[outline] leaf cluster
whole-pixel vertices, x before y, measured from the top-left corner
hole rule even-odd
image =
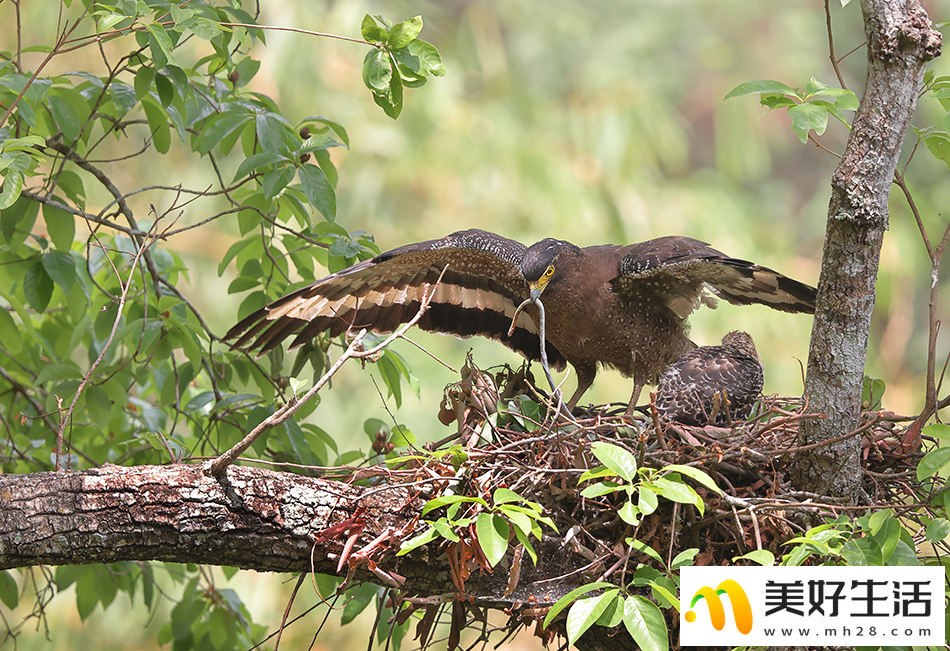
[[[417,38],[423,27],[422,16],[415,16],[395,24],[382,16],[367,14],[363,20],[361,29],[363,38],[377,45],[376,49],[367,53],[364,59],[362,71],[364,83],[373,93],[374,101],[394,120],[402,112],[404,89],[420,87],[427,83],[427,76],[444,76],[446,71],[438,51],[431,43]]]
[[[859,103],[857,98],[851,90],[831,87],[812,77],[804,86],[794,89],[781,82],[769,80],[760,80],[742,83],[724,96],[725,100],[752,94],[760,94],[760,104],[770,110],[785,109],[791,120],[791,128],[803,144],[808,143],[809,131],[814,131],[816,135],[821,136],[827,127],[829,116],[833,117],[850,129],[850,124],[842,112],[856,110]]]
[[[404,543],[397,555],[403,555],[438,538],[457,543],[461,540],[460,535],[468,535],[467,529],[474,524],[475,540],[487,560],[489,569],[495,567],[507,554],[512,534],[528,553],[533,562],[537,563],[537,553],[530,541],[530,537],[540,540],[542,535],[541,524],[546,525],[557,533],[557,528],[552,520],[544,515],[541,505],[527,499],[505,487],[499,487],[493,492],[491,505],[483,498],[459,494],[445,495],[430,500],[423,509],[422,516],[446,506],[445,516],[426,522],[430,528]]]
[[[582,490],[581,495],[586,498],[595,498],[618,493],[626,498],[616,514],[630,525],[637,526],[643,516],[653,513],[659,505],[658,498],[662,497],[674,502],[694,505],[701,515],[704,511],[703,498],[683,479],[682,475],[690,478],[717,494],[722,492],[707,474],[696,468],[679,464],[671,464],[659,469],[647,467],[639,467],[633,454],[624,448],[605,442],[596,442],[591,447],[591,453],[605,465],[584,472],[578,483],[608,477],[616,477],[622,481],[608,480],[593,483]]]

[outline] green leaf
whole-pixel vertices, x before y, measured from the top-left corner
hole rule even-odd
[[[794,100],[784,95],[778,94],[763,93],[760,97],[760,105],[771,110],[790,107],[798,104]]]
[[[219,36],[222,32],[222,28],[215,21],[205,18],[200,17],[195,19],[191,26],[191,30],[201,39],[209,41]]]
[[[749,560],[763,566],[772,566],[775,562],[775,557],[773,553],[767,550],[756,550],[743,555],[734,557],[732,560],[734,562],[738,560]]]
[[[172,632],[175,640],[186,640],[190,634],[193,624],[197,621],[204,611],[205,607],[205,603],[199,599],[195,599],[196,593],[186,591],[186,594],[182,601],[175,605],[171,612],[171,618]]]
[[[321,168],[308,163],[300,166],[298,172],[304,191],[309,203],[317,209],[329,222],[333,222],[336,216],[336,198],[335,191]]]
[[[96,575],[95,588],[101,604],[104,609],[108,608],[116,596],[118,588],[116,582],[113,578],[112,573],[108,571],[105,571]]]
[[[931,154],[937,159],[942,161],[950,167],[950,138],[945,137],[946,133],[944,137],[936,136],[930,136],[924,139],[924,143]]]
[[[426,544],[437,537],[438,533],[435,528],[430,527],[427,531],[401,543],[400,548],[396,555],[398,556],[402,556],[419,547]]]
[[[907,544],[904,540],[899,540],[890,558],[886,561],[886,565],[898,567],[903,566],[920,566],[920,560],[917,556],[913,548]]]
[[[921,432],[921,436],[931,437],[944,440],[950,440],[950,425],[942,423],[934,423],[923,428]]]
[[[154,78],[155,87],[162,107],[167,109],[175,98],[175,88],[173,83],[169,78],[159,72]]]
[[[788,109],[788,113],[792,120],[792,130],[796,133],[803,144],[807,143],[809,130],[814,130],[817,135],[822,135],[827,126],[829,112],[826,108],[813,102],[807,102]]]
[[[577,597],[599,589],[608,588],[616,588],[613,584],[606,582],[596,582],[594,583],[586,584],[575,589],[566,594],[557,601],[551,608],[545,617],[542,624],[542,628],[546,628],[555,617],[565,608],[574,602]]]
[[[480,504],[486,507],[488,506],[487,502],[480,498],[463,495],[445,495],[431,500],[423,507],[422,516],[438,508],[460,502],[468,502]]]
[[[267,172],[261,180],[261,189],[265,199],[272,199],[278,195],[293,179],[296,173],[296,169],[289,165],[284,167]]]
[[[58,183],[59,187],[67,196],[71,200],[81,209],[85,207],[85,191],[82,179],[79,175],[69,170],[62,170],[59,172]]]
[[[12,573],[8,570],[4,570],[0,572],[0,600],[8,609],[13,610],[18,604],[19,595],[17,583]]]
[[[699,550],[695,548],[689,548],[678,553],[672,560],[670,569],[674,571],[683,566],[691,565],[695,556],[698,554]]]
[[[96,587],[96,582],[97,578],[93,566],[89,566],[88,570],[76,579],[76,602],[78,614],[80,615],[81,621],[85,621],[94,610],[99,601],[99,597]]]
[[[938,448],[927,453],[920,461],[916,471],[918,481],[922,481],[938,474],[950,461],[950,447]]]
[[[591,626],[595,624],[602,614],[613,601],[619,599],[619,590],[613,588],[597,596],[578,600],[571,606],[567,616],[566,629],[569,644],[574,644]]]
[[[0,341],[2,341],[4,346],[11,354],[15,355],[20,352],[22,345],[22,336],[19,328],[7,309],[0,308]]]
[[[169,125],[167,115],[163,109],[157,104],[152,99],[143,101],[143,106],[151,132],[154,145],[158,152],[164,154],[169,151],[171,139]]]
[[[164,68],[172,59],[171,51],[173,46],[172,42],[162,25],[156,22],[151,22],[146,27],[149,33],[148,41],[154,66],[157,69]]]
[[[381,107],[387,115],[393,119],[398,118],[403,107],[403,83],[401,77],[398,72],[393,75],[390,83],[385,92],[375,92],[373,96],[375,103]]]
[[[942,518],[933,519],[927,526],[926,531],[926,540],[931,543],[935,543],[945,540],[950,533],[950,520]]]
[[[73,242],[75,235],[75,218],[71,213],[49,204],[43,204],[43,210],[44,220],[46,224],[48,233],[56,248],[62,251],[69,251]]]
[[[522,533],[527,536],[531,533],[533,529],[537,526],[531,518],[523,512],[502,508],[499,509],[504,516]],[[536,531],[540,531],[539,527]]]
[[[587,498],[599,497],[600,496],[620,491],[625,489],[625,487],[613,482],[598,482],[587,487],[581,491],[581,496]],[[610,471],[612,476],[614,471]]]
[[[647,486],[642,486],[638,492],[638,507],[640,511],[646,515],[654,512],[658,506],[658,501],[657,494]]]
[[[396,448],[411,446],[415,444],[418,438],[406,426],[397,424],[392,429],[392,434],[390,440]]]
[[[671,464],[663,468],[663,472],[677,472],[687,476],[720,495],[723,493],[710,476],[703,471],[695,467],[678,464]]]
[[[609,628],[613,628],[620,625],[624,612],[623,600],[619,597],[610,601],[604,611],[595,624]]]
[[[486,512],[482,512],[476,520],[476,531],[478,538],[478,542],[486,558],[492,567],[496,566],[507,552],[510,527],[503,517]]]
[[[454,532],[453,526],[445,519],[441,519],[431,523],[432,527],[438,534],[440,536],[452,542],[458,542],[460,539],[458,535]],[[469,518],[464,524],[459,523],[459,526],[467,526],[471,523]]]
[[[679,600],[676,595],[675,584],[672,585],[672,590],[668,586],[652,581],[648,582],[654,597],[659,601],[661,606],[665,608],[673,608],[679,612]]]
[[[243,57],[233,71],[237,73],[237,87],[242,87],[251,81],[260,69],[261,62],[250,57]]]
[[[377,594],[377,588],[373,584],[367,583],[363,583],[348,589],[345,594],[349,599],[344,606],[341,618],[341,622],[344,626],[349,623],[370,604]]]
[[[780,82],[769,80],[757,80],[743,83],[733,89],[724,97],[724,101],[737,97],[753,94],[770,93],[776,93],[786,95],[796,95],[795,90]]]
[[[46,271],[55,284],[60,286],[67,295],[76,281],[77,277],[75,262],[72,256],[68,253],[61,251],[53,251],[42,254],[42,260],[43,266]]]
[[[401,48],[405,47],[418,36],[423,27],[423,20],[421,16],[417,15],[394,25],[389,32],[388,39],[389,45],[393,48]]]
[[[141,66],[135,75],[134,84],[135,95],[136,99],[141,100],[148,95],[151,90],[153,81],[155,76],[155,70],[149,67]]]
[[[636,475],[637,467],[636,459],[632,453],[618,446],[608,443],[598,441],[591,445],[591,451],[596,458],[627,482],[631,482]]]
[[[19,199],[23,183],[23,173],[17,170],[11,168],[4,177],[2,191],[0,191],[0,211],[4,211],[9,208]]]
[[[523,497],[511,490],[505,487],[498,487],[493,494],[493,504],[498,505],[513,502],[523,502],[527,501]]]
[[[366,14],[361,25],[361,33],[363,38],[368,41],[375,42],[387,42],[389,34],[387,30],[379,26],[371,15]]]
[[[35,383],[39,386],[51,381],[62,380],[77,380],[82,377],[82,372],[76,364],[70,362],[66,364],[46,364],[40,372],[36,376]]]
[[[392,79],[392,67],[388,54],[381,49],[374,48],[368,52],[364,58],[362,73],[365,85],[376,93],[385,94],[389,90]]]
[[[882,399],[886,389],[886,384],[883,379],[864,376],[862,384],[862,402],[866,404],[865,409],[872,410],[879,410],[882,406]]]
[[[841,549],[841,553],[849,566],[882,566],[884,561],[880,544],[872,538],[854,538],[846,543]]]
[[[634,526],[639,525],[641,512],[639,508],[635,506],[630,501],[626,501],[617,512],[618,516],[625,522]]]
[[[276,163],[283,162],[288,163],[292,161],[282,154],[271,152],[265,152],[252,155],[241,162],[236,172],[233,180],[236,181],[251,173],[256,172]]]
[[[886,563],[895,549],[900,537],[902,527],[899,521],[894,518],[888,518],[883,524],[878,532],[871,537],[880,544],[882,560]]]
[[[591,479],[596,479],[606,477],[611,477],[616,476],[616,473],[605,466],[598,466],[598,467],[585,471],[578,480],[578,484]]]
[[[79,137],[81,133],[81,123],[79,115],[72,103],[62,96],[58,95],[50,94],[48,98],[49,108],[55,122],[57,126],[62,132],[67,141],[72,142],[76,141]]]
[[[694,490],[686,484],[681,481],[676,481],[669,477],[661,477],[652,482],[652,484],[660,495],[671,501],[690,504],[697,504],[701,505],[702,501]]]
[[[841,95],[837,97],[834,103],[839,110],[857,110],[860,104],[859,100],[853,92],[849,90],[845,90]],[[834,89],[838,91],[842,89]]]
[[[419,76],[425,76],[429,74],[436,76],[444,76],[447,72],[437,48],[433,45],[421,39],[415,38],[404,48],[396,49],[392,53],[397,62],[407,67]]]
[[[229,111],[223,114],[212,122],[203,132],[201,137],[197,143],[197,151],[203,155],[209,152],[223,140],[236,131],[240,130],[243,126],[253,119],[253,114],[246,112]]]
[[[644,554],[660,563],[663,562],[661,557],[657,551],[647,544],[639,540],[632,538],[628,538],[627,541],[631,548]]]
[[[284,138],[289,128],[280,116],[267,112],[257,113],[255,120],[255,128],[259,146],[264,153],[275,153],[285,155],[290,154],[290,148]]]
[[[27,271],[24,277],[23,291],[27,301],[37,312],[44,312],[48,306],[55,286],[53,281],[47,272],[41,259],[37,260]]]
[[[642,651],[669,651],[669,633],[661,610],[652,602],[642,596],[634,595],[625,598],[623,622],[628,631]]]
[[[402,397],[401,386],[401,377],[398,370],[390,359],[385,354],[377,361],[377,366],[380,372],[383,382],[396,403],[397,408],[401,406]]]

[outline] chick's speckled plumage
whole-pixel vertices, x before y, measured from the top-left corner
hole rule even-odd
[[[732,331],[723,338],[722,345],[699,347],[682,355],[661,374],[655,400],[658,413],[661,418],[693,426],[704,426],[708,424],[723,426],[748,417],[762,390],[764,378],[761,364],[751,336],[742,331]]]

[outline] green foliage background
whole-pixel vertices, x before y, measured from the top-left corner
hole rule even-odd
[[[346,129],[350,146],[328,150],[337,172],[336,219],[348,231],[366,230],[382,250],[466,228],[482,227],[528,243],[549,235],[583,244],[636,241],[673,233],[697,237],[734,256],[750,259],[812,284],[816,283],[833,156],[798,141],[782,111],[766,115],[753,99],[721,101],[729,90],[750,79],[776,79],[796,88],[813,77],[837,86],[828,58],[823,8],[820,3],[767,3],[731,0],[692,2],[569,1],[379,2],[301,2],[262,2],[259,24],[289,26],[358,38],[363,15],[380,13],[395,22],[422,13],[426,25],[421,36],[438,47],[449,74],[408,92],[398,121],[385,116],[364,85],[361,71],[367,46],[290,32],[270,31],[246,52],[261,65],[245,89],[272,97],[292,125],[318,113]],[[921,404],[926,355],[926,306],[930,267],[905,201],[893,195],[890,233],[885,241],[868,373],[887,380],[886,408],[915,414]],[[344,368],[309,418],[342,450],[370,447],[362,426],[367,417],[391,423],[387,410],[423,440],[448,433],[435,419],[443,386],[458,377],[406,343],[396,345],[419,379],[420,399],[405,390],[398,410],[375,366]],[[219,277],[218,266],[242,233],[237,219],[225,216],[159,245],[182,257],[177,286],[219,336],[234,324],[247,293],[228,294],[237,274],[234,262]],[[766,393],[799,394],[811,320],[758,308],[723,308],[699,311],[693,320],[695,341],[709,345],[735,327],[752,332],[766,365]],[[59,599],[49,617],[55,648],[84,647],[91,639],[101,646],[148,648],[168,614],[159,609],[150,631],[137,641],[123,598],[105,613],[97,608],[76,636],[65,631],[80,625],[68,600]],[[133,158],[107,169],[122,184],[214,187],[216,176],[172,133],[166,154]],[[950,197],[947,165],[920,151],[908,169],[916,202],[929,229],[941,231]],[[521,360],[494,342],[456,340],[419,333],[416,339],[456,369],[471,346],[481,367]],[[255,622],[276,626],[285,596],[275,580],[242,573],[236,580]],[[59,2],[35,0],[0,5],[4,22],[20,11],[27,44],[52,43]],[[839,53],[863,42],[859,7],[831,4]],[[585,398],[598,402],[627,400],[630,382],[605,373]],[[95,47],[55,59],[46,75],[98,67]],[[227,205],[219,199],[175,210],[179,226],[199,223]],[[849,87],[860,97],[864,74],[864,50],[859,49],[841,64]],[[138,218],[147,220],[152,203],[161,212],[173,202],[170,194],[144,193],[129,200]],[[87,465],[126,455],[129,440],[112,440],[104,433]],[[921,103],[915,123],[942,125],[947,112],[933,99]],[[825,147],[839,152],[847,136],[844,127],[834,122],[820,140]],[[59,246],[60,233],[40,216],[32,232]],[[43,628],[18,640],[22,648],[49,648]],[[90,183],[87,205],[98,209],[111,199]],[[950,3],[942,0],[927,7],[936,21],[950,13]],[[207,44],[194,40],[183,47],[197,58],[206,54]],[[14,49],[13,30],[0,32],[0,51]],[[25,53],[23,68],[35,69],[44,53]],[[292,634],[287,643],[303,644],[310,630]],[[950,73],[946,59],[934,63],[938,75]],[[77,241],[87,238],[83,223],[75,222]],[[15,358],[3,356],[0,366],[9,370]],[[226,162],[228,179],[239,164]],[[40,441],[45,454],[53,437]]]

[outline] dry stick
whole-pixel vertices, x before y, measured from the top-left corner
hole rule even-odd
[[[393,333],[377,346],[369,350],[358,352],[363,338],[369,330],[363,328],[355,337],[346,350],[334,364],[306,394],[298,400],[295,396],[250,432],[236,445],[210,463],[206,469],[206,474],[217,477],[232,463],[264,432],[282,423],[295,413],[300,407],[314,396],[330,379],[338,370],[346,360],[352,357],[363,359],[373,356],[388,346],[392,341],[403,337],[404,333],[418,322],[426,311],[448,267],[446,265],[436,282],[423,298],[419,309],[415,316],[401,328]]]
[[[825,0],[824,5],[826,20],[826,25],[829,48],[829,57],[835,73],[842,89],[847,87],[838,65],[840,61],[836,58],[835,53],[832,26],[832,20],[830,11],[829,0]]]
[[[298,591],[306,578],[306,574],[302,572],[298,575],[298,580],[292,592],[284,612],[280,626],[277,632],[274,648],[275,651],[279,648],[280,641],[290,612]]]

